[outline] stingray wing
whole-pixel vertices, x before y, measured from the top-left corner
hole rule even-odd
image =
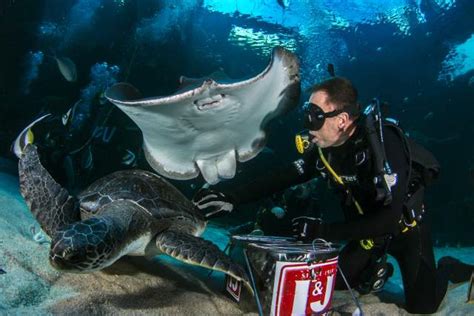
[[[126,113],[139,127],[143,133],[145,154],[148,162],[160,174],[175,179],[190,179],[198,176],[200,171],[207,182],[214,184],[224,178],[232,178],[235,174],[237,160],[246,161],[256,156],[264,146],[266,138],[265,128],[271,119],[297,105],[300,93],[299,65],[296,56],[282,48],[276,48],[273,52],[271,62],[263,72],[247,80],[230,83],[219,83],[212,79],[198,80],[187,80],[180,90],[171,96],[148,98],[140,98],[137,90],[130,85],[122,83],[113,86],[106,93],[106,97]]]

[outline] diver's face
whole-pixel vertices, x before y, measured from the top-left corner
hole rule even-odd
[[[310,130],[310,133],[313,137],[312,142],[316,144],[319,148],[324,148],[341,145],[344,142],[342,137],[344,128],[344,119],[339,115],[335,115],[337,116],[325,118],[324,124],[318,131]],[[324,91],[317,91],[310,96],[309,102],[318,105],[325,113],[333,111],[336,109],[335,105],[329,102],[328,101],[328,94]]]

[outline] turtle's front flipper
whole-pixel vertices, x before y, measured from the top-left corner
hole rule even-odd
[[[215,245],[207,240],[184,233],[172,230],[168,230],[158,235],[156,240],[156,244],[159,250],[168,255],[176,259],[190,264],[202,266],[210,269],[223,272],[243,282],[251,291],[251,287],[247,275],[241,266],[231,261],[231,259]]]
[[[19,161],[19,169],[20,191],[33,215],[34,215],[44,231],[51,237],[56,231],[60,227],[80,220],[80,215],[76,199],[69,195],[67,191],[59,185],[42,165],[40,161],[36,146],[29,144],[24,148],[24,153]]]

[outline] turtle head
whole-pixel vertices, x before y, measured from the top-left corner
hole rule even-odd
[[[50,262],[55,269],[73,272],[88,272],[102,269],[110,265],[119,258],[119,250],[117,246],[120,239],[124,234],[115,228],[113,221],[106,217],[93,217],[86,220],[67,225],[57,231],[53,239],[49,256]]]

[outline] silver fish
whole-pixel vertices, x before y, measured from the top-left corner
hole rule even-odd
[[[60,72],[67,81],[71,82],[75,82],[77,79],[77,72],[75,63],[70,59],[66,57],[54,57],[57,63]]]

